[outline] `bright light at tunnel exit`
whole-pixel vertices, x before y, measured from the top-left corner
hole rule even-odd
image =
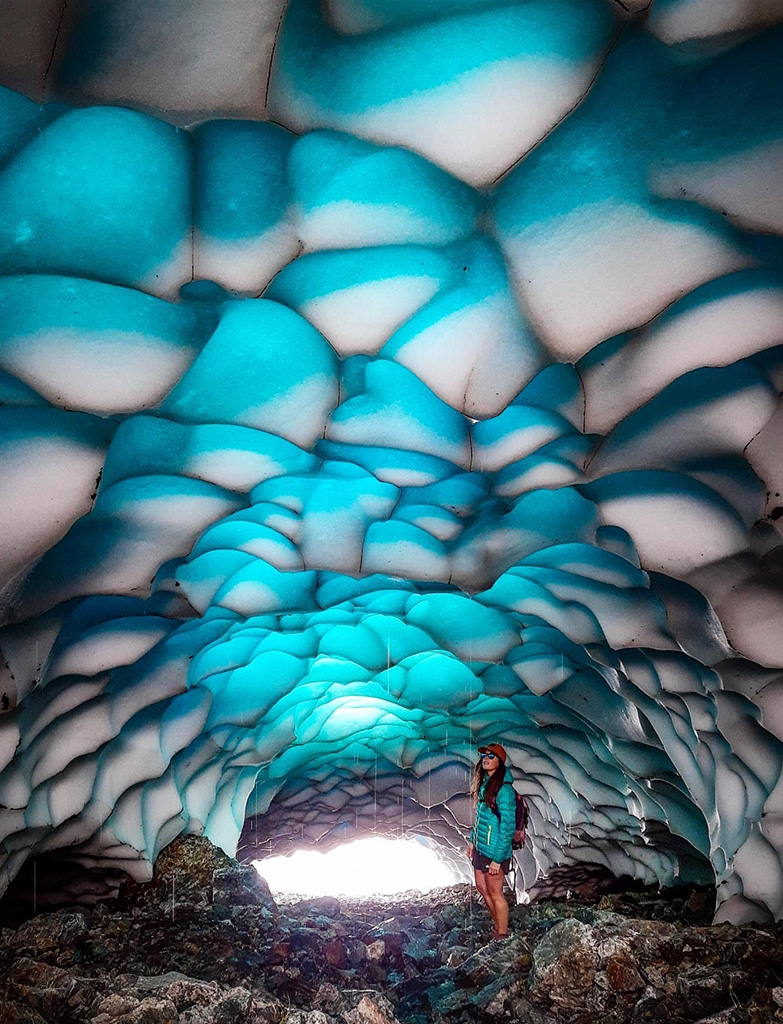
[[[300,850],[288,856],[273,857],[253,862],[260,875],[265,878],[273,893],[296,893],[304,896],[337,895],[360,897],[381,894],[387,895],[413,890],[425,892],[437,887],[456,884],[460,879],[426,844],[415,839],[398,840],[373,837],[345,844],[323,853],[311,850]]]

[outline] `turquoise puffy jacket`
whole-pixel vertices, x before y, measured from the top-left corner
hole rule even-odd
[[[488,779],[485,779],[480,789],[476,812],[476,819],[470,835],[470,841],[479,853],[489,857],[494,862],[500,863],[512,856],[512,841],[515,830],[516,812],[516,801],[512,784],[505,780],[497,795],[497,809],[501,818],[484,802],[483,797]]]

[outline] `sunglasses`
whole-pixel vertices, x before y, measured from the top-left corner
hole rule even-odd
[[[496,759],[497,755],[493,753],[484,753],[482,756],[483,759]]]

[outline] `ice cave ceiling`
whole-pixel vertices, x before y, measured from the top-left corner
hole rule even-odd
[[[0,14],[0,334],[1,551],[0,891],[34,861],[51,865],[51,893],[104,893],[124,871],[143,879],[160,849],[182,831],[201,832],[243,857],[316,843],[324,847],[364,833],[423,835],[460,855],[470,811],[465,789],[477,742],[500,739],[533,815],[521,869],[528,884],[560,865],[595,863],[651,883],[717,879],[719,920],[783,917],[783,550],[780,533],[783,483],[783,27],[777,0],[289,0],[71,0],[10,0]]]

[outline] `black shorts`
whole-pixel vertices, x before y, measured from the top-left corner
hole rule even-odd
[[[471,860],[473,866],[476,870],[487,873],[492,862],[491,858],[480,853],[474,848]],[[500,863],[501,870],[504,875],[509,873],[511,866],[511,857]]]

